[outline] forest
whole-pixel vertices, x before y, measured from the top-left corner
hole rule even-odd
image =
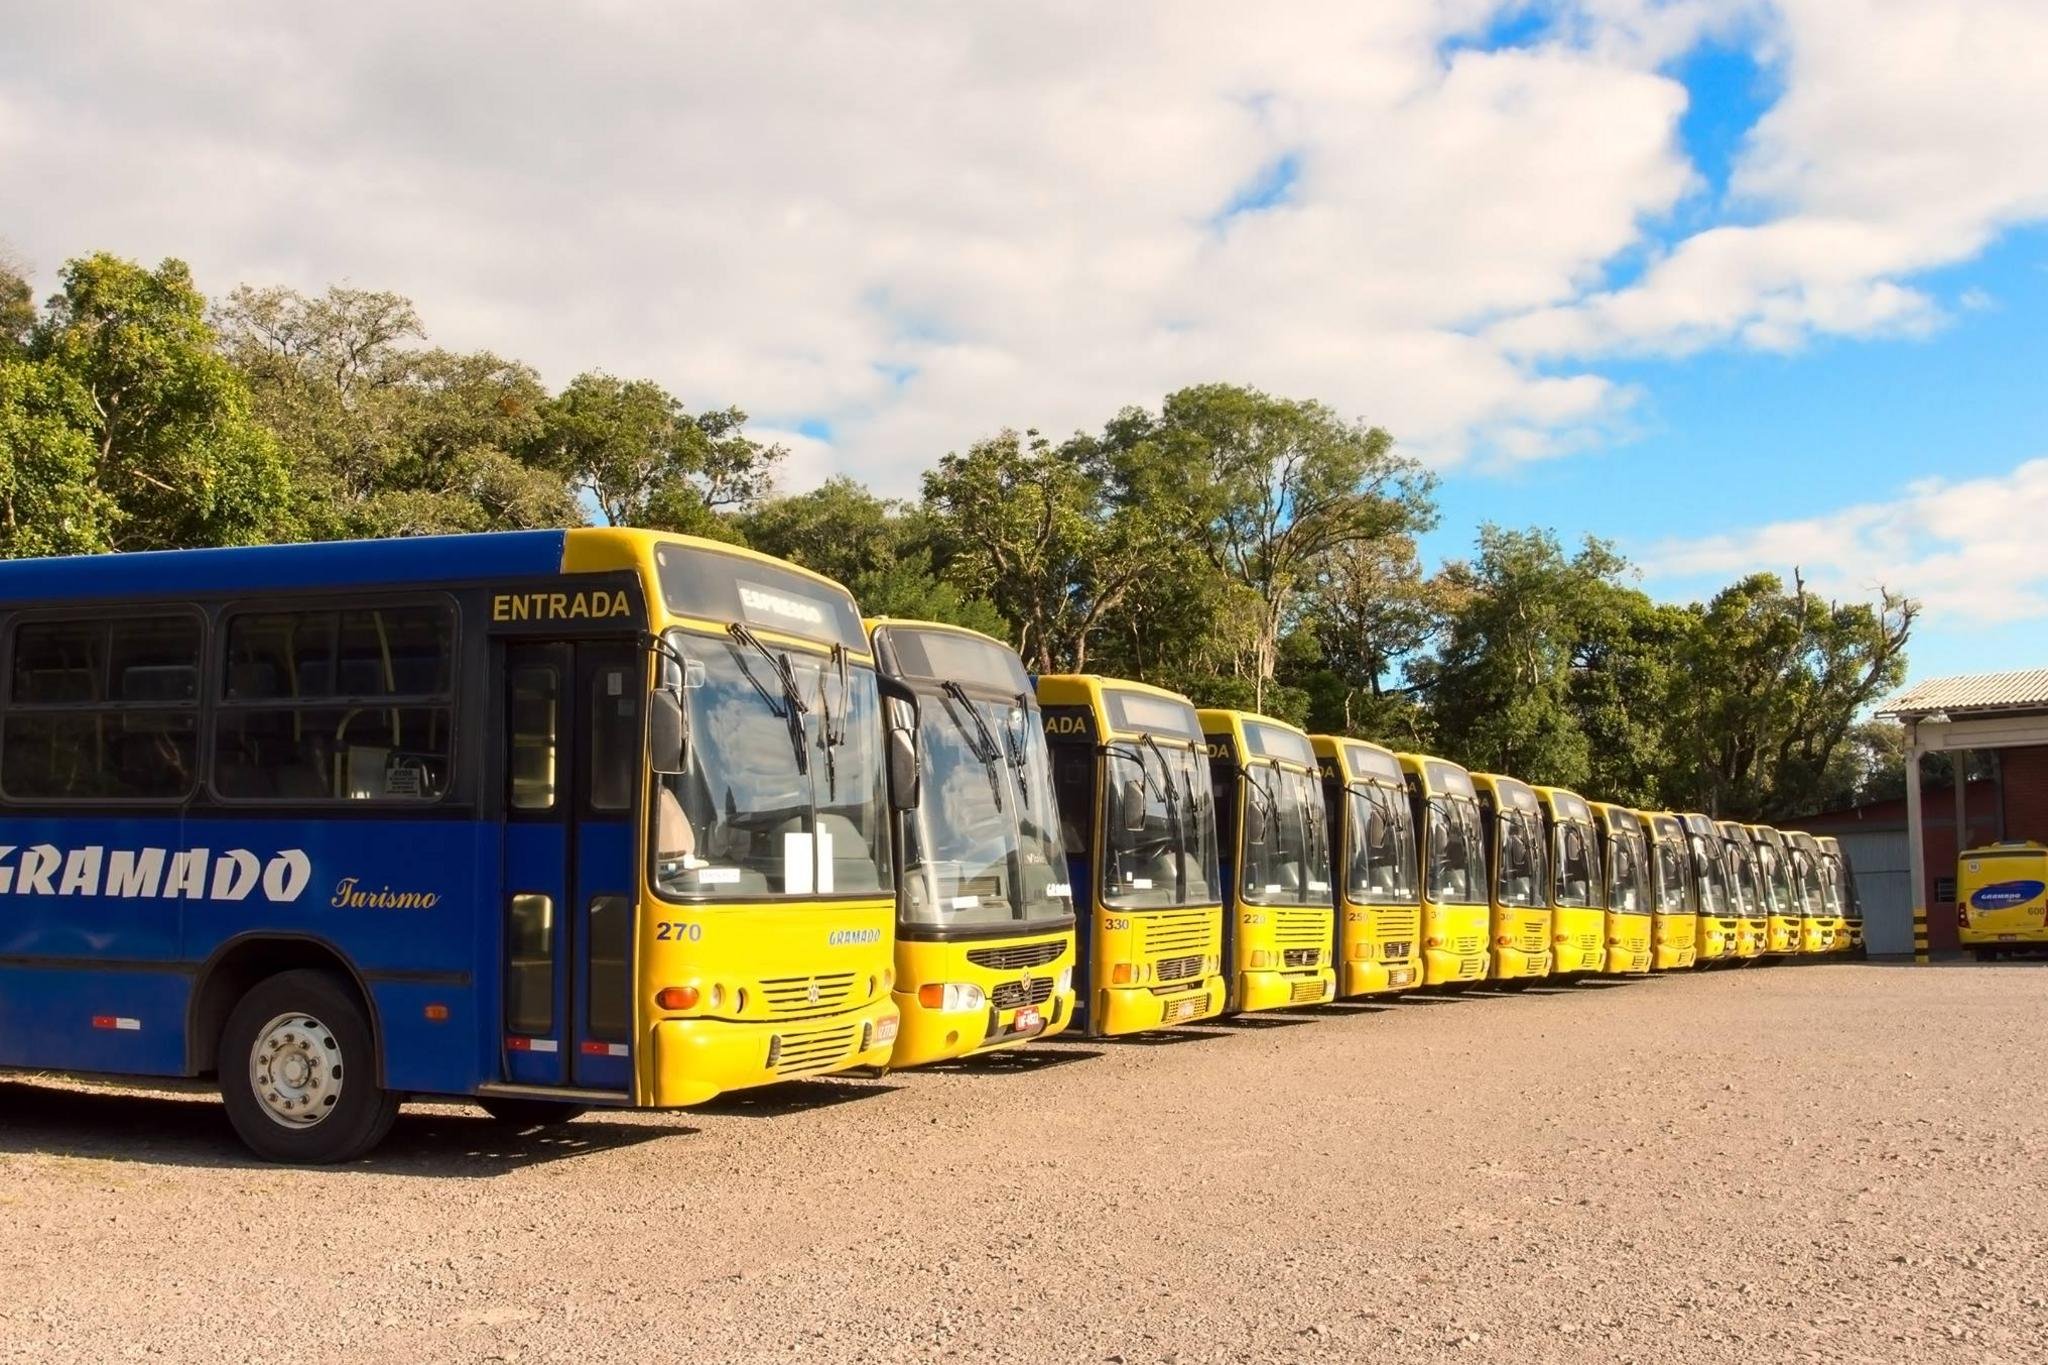
[[[1383,429],[1314,401],[1210,382],[1105,415],[1100,429],[1063,434],[996,426],[962,451],[932,452],[915,499],[889,499],[846,477],[795,493],[781,486],[785,450],[750,433],[746,413],[642,379],[588,370],[552,391],[533,367],[495,353],[436,348],[413,304],[399,294],[335,286],[318,295],[246,285],[209,300],[179,260],[149,266],[99,253],[70,260],[40,303],[21,270],[0,262],[0,555],[33,556],[596,524],[635,525],[741,542],[843,581],[868,613],[952,620],[1010,641],[1032,669],[1134,676],[1185,692],[1199,704],[1236,706],[1638,806],[1777,820],[1901,789],[1899,731],[1864,714],[1903,680],[1916,603],[1890,590],[1867,602],[1830,602],[1762,567],[1698,603],[1656,601],[1612,544],[1566,543],[1549,529],[1479,526],[1469,556],[1431,568],[1416,539],[1438,525],[1434,479]]]

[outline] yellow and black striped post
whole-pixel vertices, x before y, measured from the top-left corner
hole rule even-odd
[[[1914,961],[1918,964],[1927,964],[1930,960],[1928,933],[1927,912],[1924,907],[1916,906],[1913,912],[1913,937]]]

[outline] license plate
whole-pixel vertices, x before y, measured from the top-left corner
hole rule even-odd
[[[1034,1007],[1026,1007],[1018,1010],[1012,1023],[1010,1031],[1019,1034],[1036,1032],[1043,1028],[1044,1022],[1039,1010]]]

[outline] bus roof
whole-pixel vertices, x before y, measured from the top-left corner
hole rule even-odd
[[[1317,734],[1310,737],[1313,750],[1319,757],[1335,760],[1344,779],[1397,787],[1405,785],[1398,756],[1390,749],[1372,742],[1339,736]]]
[[[1200,708],[1197,713],[1206,736],[1227,735],[1239,759],[1273,759],[1307,769],[1317,767],[1315,752],[1306,732],[1286,722],[1257,713],[1223,708]]]
[[[1643,832],[1646,822],[1636,810],[1616,803],[1594,801],[1589,803],[1598,823],[1610,831],[1631,832]]]
[[[1405,771],[1421,778],[1426,792],[1460,796],[1476,799],[1476,789],[1473,785],[1468,770],[1454,762],[1431,755],[1414,753],[1402,753],[1397,755]]]
[[[1534,812],[1540,809],[1533,787],[1519,779],[1506,775],[1487,773],[1471,773],[1476,788],[1491,791],[1498,803],[1519,810]]]
[[[1592,822],[1592,813],[1590,805],[1583,796],[1569,789],[1559,787],[1538,785],[1535,789],[1551,817],[1556,820]]]

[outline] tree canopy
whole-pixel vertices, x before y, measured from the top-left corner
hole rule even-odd
[[[1256,708],[1320,731],[1356,735],[1635,805],[1765,819],[1894,791],[1901,765],[1896,728],[1867,720],[1869,705],[1900,682],[1917,606],[1899,595],[1839,604],[1759,571],[1694,604],[1653,601],[1614,546],[1593,539],[1569,548],[1547,529],[1479,528],[1472,556],[1429,570],[1416,539],[1436,525],[1435,483],[1381,428],[1313,401],[1225,383],[1195,384],[1061,438],[1020,423],[933,459],[913,499],[885,498],[848,476],[792,493],[777,486],[787,452],[752,433],[742,410],[644,378],[587,369],[556,390],[517,359],[435,346],[411,300],[375,289],[238,287],[210,310],[181,261],[145,266],[100,253],[68,262],[40,309],[24,272],[0,261],[0,555],[28,555],[601,523],[680,531],[746,544],[846,583],[868,614],[952,621],[1009,641],[1037,671],[1085,670],[1150,679],[1209,704]]]

